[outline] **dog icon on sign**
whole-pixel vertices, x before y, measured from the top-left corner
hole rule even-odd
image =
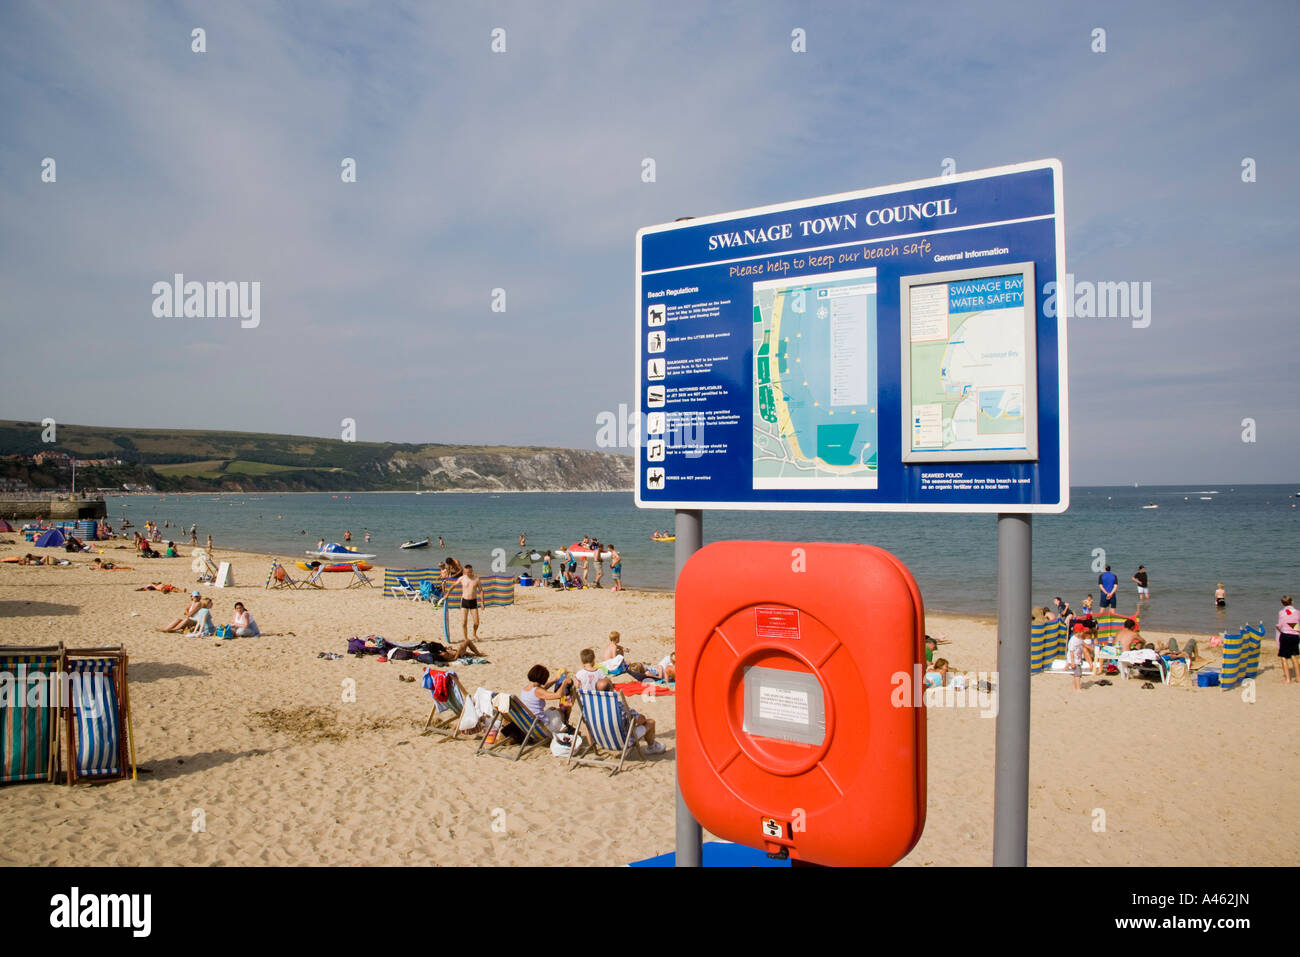
[[[662,304],[650,305],[647,312],[647,324],[650,326],[663,326],[666,321],[666,305]]]

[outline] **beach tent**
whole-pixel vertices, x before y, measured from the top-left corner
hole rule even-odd
[[[10,533],[14,532],[13,527],[6,520],[0,519],[0,532],[6,532]]]
[[[66,539],[62,531],[57,528],[51,528],[38,538],[35,543],[37,547],[63,547],[66,543]]]

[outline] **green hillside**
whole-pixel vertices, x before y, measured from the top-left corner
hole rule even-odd
[[[58,424],[54,443],[43,443],[40,423],[0,420],[0,456],[30,456],[43,452],[58,452],[81,459],[121,458],[123,466],[80,466],[77,471],[77,487],[120,487],[125,482],[152,485],[160,491],[211,491],[229,489],[276,491],[341,490],[402,490],[456,487],[438,476],[430,478],[424,463],[446,456],[470,457],[479,476],[494,476],[509,485],[509,475],[519,460],[546,455],[603,455],[533,447],[347,442],[337,439],[272,434],[187,430],[177,431],[128,429]],[[2,476],[27,480],[35,488],[69,484],[71,469],[54,464],[38,466],[9,459],[0,470]]]

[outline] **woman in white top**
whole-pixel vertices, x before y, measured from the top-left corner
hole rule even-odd
[[[234,606],[234,613],[231,624],[234,634],[239,637],[259,636],[260,632],[256,624],[242,602],[236,602]]]

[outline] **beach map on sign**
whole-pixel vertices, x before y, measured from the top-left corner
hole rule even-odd
[[[910,438],[912,451],[1016,450],[1026,448],[1025,387],[1027,372],[1024,309],[1024,277],[1018,274],[914,286],[910,288]]]
[[[877,430],[876,269],[867,269],[841,273],[754,283],[753,292],[754,390],[753,425],[753,487],[770,489],[819,488],[877,488]]]

